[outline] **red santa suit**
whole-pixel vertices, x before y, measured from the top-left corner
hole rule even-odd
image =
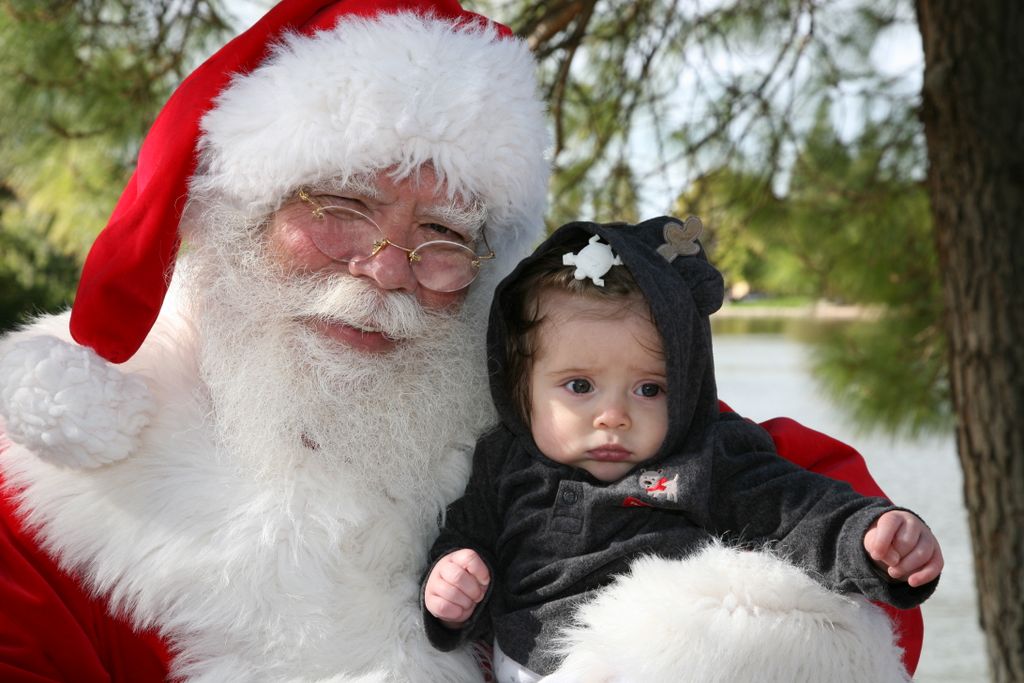
[[[104,597],[91,595],[76,575],[61,570],[39,545],[37,537],[25,530],[23,516],[17,513],[11,495],[0,498],[0,567],[4,568],[0,583],[0,601],[5,607],[0,614],[0,681],[80,681],[84,683],[112,681],[165,681],[170,663],[168,647],[155,631],[141,631],[132,627],[129,619],[112,614]],[[772,434],[781,453],[812,470],[849,481],[861,492],[869,496],[881,494],[858,454],[840,442],[782,417],[762,424]],[[912,674],[919,659],[924,627],[918,610],[901,611],[885,606],[896,624],[905,665]]]
[[[198,69],[171,98],[146,138],[135,174],[89,257],[71,316],[46,317],[0,343],[1,406],[7,436],[0,445],[0,681],[204,680],[473,681],[481,675],[471,652],[438,653],[425,641],[419,620],[418,583],[439,510],[460,493],[468,473],[468,456],[459,445],[472,444],[490,412],[471,407],[431,450],[418,496],[347,480],[344,469],[268,458],[250,472],[226,443],[201,365],[201,337],[185,296],[164,296],[175,260],[185,196],[202,209],[213,198],[246,215],[266,216],[297,186],[337,176],[429,165],[452,191],[476,198],[487,208],[488,238],[500,258],[494,278],[521,256],[544,228],[546,126],[528,49],[502,28],[460,8],[454,0],[326,1],[287,0]],[[862,493],[879,494],[858,454],[842,444],[785,419],[766,424],[784,455],[810,468],[851,481]],[[895,616],[908,669],[913,670],[920,650],[921,620],[915,611]],[[487,297],[488,282],[483,276],[469,296]]]

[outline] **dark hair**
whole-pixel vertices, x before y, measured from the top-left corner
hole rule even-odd
[[[604,286],[597,286],[589,279],[578,280],[574,277],[575,267],[563,265],[563,255],[587,245],[585,234],[580,242],[560,243],[557,248],[531,259],[517,275],[516,279],[503,292],[502,299],[506,330],[504,349],[507,384],[504,388],[524,423],[530,425],[530,396],[529,375],[537,350],[537,332],[544,319],[539,315],[541,297],[545,292],[560,291],[600,302],[620,303],[623,311],[640,301],[647,316],[653,320],[642,292],[626,266],[614,266],[603,276]]]

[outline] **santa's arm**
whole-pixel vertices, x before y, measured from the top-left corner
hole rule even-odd
[[[138,633],[127,623],[110,615],[102,600],[88,594],[73,576],[60,569],[38,545],[34,534],[25,529],[17,508],[16,493],[0,476],[0,626],[0,681],[7,683],[77,681],[83,683],[108,683],[113,680],[130,680],[140,683],[156,683],[167,679],[169,654],[165,646],[153,633]],[[6,445],[0,434],[0,459],[5,456]]]

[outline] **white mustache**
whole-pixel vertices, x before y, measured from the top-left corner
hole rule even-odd
[[[288,286],[288,299],[295,307],[297,317],[308,317],[330,322],[338,322],[368,331],[380,332],[391,339],[408,339],[420,337],[428,331],[437,313],[426,311],[411,294],[384,291],[355,277],[338,276],[323,280],[311,281],[306,275],[302,280],[293,280]]]

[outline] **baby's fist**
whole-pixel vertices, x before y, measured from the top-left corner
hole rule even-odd
[[[885,570],[892,579],[906,582],[913,588],[928,583],[938,577],[944,565],[942,554],[938,541],[921,519],[909,512],[897,510],[884,513],[871,526],[864,536],[864,548],[879,567]]]
[[[483,600],[490,582],[490,574],[486,565],[477,553],[470,549],[460,549],[444,556],[435,564],[429,575],[424,588],[424,605],[427,610],[449,628],[459,628],[471,617],[477,605]]]

